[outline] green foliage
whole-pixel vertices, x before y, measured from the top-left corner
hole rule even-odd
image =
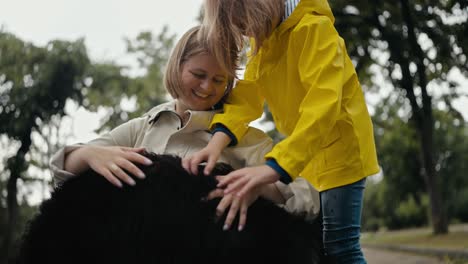
[[[468,30],[466,25],[468,8],[465,0],[445,1],[441,0],[435,1],[394,1],[384,0],[366,1],[360,0],[351,2],[343,0],[330,0],[336,19],[336,27],[345,40],[349,54],[355,62],[361,82],[378,91],[381,86],[370,78],[376,74],[370,70],[372,66],[378,65],[382,67],[381,73],[398,88],[401,78],[394,74],[394,71],[403,69],[406,60],[420,70],[425,70],[426,81],[448,82],[447,75],[448,71],[454,67],[458,68],[468,77],[467,57],[468,45],[466,38]],[[417,72],[412,70],[411,74],[416,82],[423,77]],[[425,69],[419,69],[422,62],[426,66]],[[417,39],[411,40],[413,32]],[[453,83],[460,88],[461,83]]]
[[[376,146],[378,150],[378,155],[379,163],[382,168],[387,186],[388,192],[392,194],[392,199],[402,200],[408,193],[419,193],[425,191],[423,179],[421,173],[421,165],[418,156],[419,155],[418,142],[414,129],[409,125],[407,119],[406,121],[398,116],[398,112],[401,107],[397,100],[389,104],[390,97],[382,101],[381,105],[376,107],[376,111],[373,117],[375,133]]]
[[[462,222],[468,222],[468,187],[464,187],[463,189],[459,190],[457,190],[451,199],[452,203],[451,212],[453,216],[453,219],[455,219]]]
[[[21,223],[25,222],[22,213],[23,209],[31,210],[27,205],[18,206],[17,195],[17,180],[24,177],[29,166],[26,156],[34,143],[32,139],[33,132],[41,134],[41,125],[49,123],[53,116],[63,116],[65,103],[69,99],[81,102],[81,89],[83,85],[84,75],[89,63],[83,39],[72,42],[55,40],[50,42],[44,47],[38,47],[22,41],[11,34],[0,30],[0,125],[0,135],[5,135],[12,141],[18,141],[20,146],[17,152],[6,160],[6,166],[3,175],[7,175],[6,203],[3,202],[3,192],[2,197],[2,207],[5,203],[7,209],[5,225],[5,235],[3,235],[0,261],[13,254],[14,243],[21,232]]]
[[[385,226],[384,220],[384,216],[392,213],[391,209],[387,212],[388,204],[388,199],[385,199],[386,192],[384,190],[385,186],[385,182],[381,181],[376,182],[376,179],[370,178],[366,181],[366,185],[363,204],[362,217],[361,226],[362,224],[362,230],[367,231],[376,231]]]
[[[448,203],[447,209],[449,217],[465,221],[468,221],[468,205],[468,197],[467,193],[468,179],[465,172],[468,170],[468,140],[468,129],[467,122],[462,119],[454,112],[436,111],[435,116],[437,117],[436,126],[435,142],[437,163],[436,168],[441,175],[439,183],[443,187],[442,192],[443,197]]]
[[[37,127],[37,123],[42,120],[47,120],[54,114],[63,114],[63,110],[67,97],[79,101],[81,97],[80,92],[84,72],[89,62],[83,40],[79,40],[75,42],[52,41],[45,47],[37,47],[29,43],[25,43],[8,33],[0,32],[0,123],[4,125],[0,126],[0,133],[6,134],[10,137],[17,139],[28,135],[23,134],[29,132],[32,127]]]
[[[110,63],[104,64],[94,64],[91,68],[89,81],[92,83],[90,88],[86,94],[88,102],[85,106],[90,110],[94,111],[99,107],[107,107],[109,114],[100,130],[112,128],[130,119],[141,115],[155,106],[165,101],[167,93],[164,86],[163,79],[164,69],[171,51],[175,36],[168,33],[168,28],[164,27],[161,33],[156,36],[149,32],[142,32],[134,39],[126,39],[127,50],[130,55],[137,59],[139,70],[144,73],[135,77],[127,76],[127,68]],[[125,100],[132,100],[134,107],[129,108],[125,108],[123,104]]]
[[[428,211],[429,201],[424,186],[424,180],[421,174],[422,167],[418,157],[419,153],[414,129],[410,124],[410,120],[404,116],[403,105],[398,95],[384,99],[375,109],[376,113],[373,117],[377,147],[379,151],[379,162],[382,167],[384,176],[382,181],[374,182],[372,178],[368,180],[364,198],[363,221],[363,230],[373,231],[380,228],[397,229],[424,225],[428,223]],[[467,221],[468,211],[468,194],[466,186],[468,186],[468,179],[464,173],[467,169],[468,151],[466,122],[454,112],[446,111],[435,111],[435,147],[436,167],[440,175],[443,199],[447,201],[448,207],[448,214],[451,219],[457,219],[461,221]]]
[[[395,213],[397,222],[391,227],[399,228],[406,227],[417,227],[427,225],[427,221],[428,217],[427,218],[428,208],[428,200],[427,195],[423,195],[421,201],[417,202],[413,196],[408,196],[406,200],[401,201],[397,208]]]
[[[126,39],[129,54],[135,56],[139,63],[139,67],[144,70],[145,74],[142,76],[136,77],[130,87],[130,93],[136,97],[136,101],[138,102],[137,113],[133,114],[140,114],[161,103],[166,101],[165,97],[167,94],[163,81],[164,72],[175,38],[174,34],[169,35],[167,26],[165,26],[161,32],[155,37],[151,32],[143,32],[138,35],[135,40]]]

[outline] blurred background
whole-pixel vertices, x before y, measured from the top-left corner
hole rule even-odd
[[[161,82],[165,64],[174,43],[184,32],[200,22],[202,0],[159,0],[109,1],[73,0],[14,1],[0,0],[0,264],[12,255],[28,221],[36,213],[41,201],[51,196],[52,184],[48,163],[52,154],[65,145],[90,140],[100,133],[141,114],[169,98]],[[357,70],[373,120],[381,173],[367,181],[362,223],[364,245],[382,245],[394,244],[461,251],[468,250],[468,188],[468,124],[468,2],[464,0],[359,0],[351,1],[329,0],[336,18],[335,25],[346,42],[348,51]],[[269,133],[277,142],[282,136],[276,132],[266,106],[264,116],[253,124]],[[396,230],[414,230],[397,239],[386,239]]]

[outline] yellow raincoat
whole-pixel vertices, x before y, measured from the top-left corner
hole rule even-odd
[[[265,100],[273,116],[277,129],[287,137],[275,146],[264,158],[272,158],[294,178],[299,175],[305,178],[320,191],[352,183],[379,171],[371,121],[354,67],[347,53],[344,42],[334,27],[334,17],[326,0],[301,0],[291,15],[277,27],[273,33],[263,44],[257,55],[251,58],[247,65],[244,80],[239,81],[224,108],[224,113],[215,115],[211,125],[220,123],[227,127],[238,139],[242,138],[250,122],[261,116]]]

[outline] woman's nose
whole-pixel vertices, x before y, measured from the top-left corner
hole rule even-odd
[[[210,91],[211,89],[211,85],[212,85],[210,81],[208,80],[203,80],[202,82],[201,80],[200,87],[205,91]]]

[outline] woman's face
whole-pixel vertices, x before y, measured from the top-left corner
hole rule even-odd
[[[179,96],[177,106],[178,107],[177,111],[181,113],[187,110],[195,110],[199,111],[208,110],[219,101],[223,97],[228,78],[226,73],[218,64],[213,56],[207,53],[201,53],[193,56],[181,65],[181,93]]]

